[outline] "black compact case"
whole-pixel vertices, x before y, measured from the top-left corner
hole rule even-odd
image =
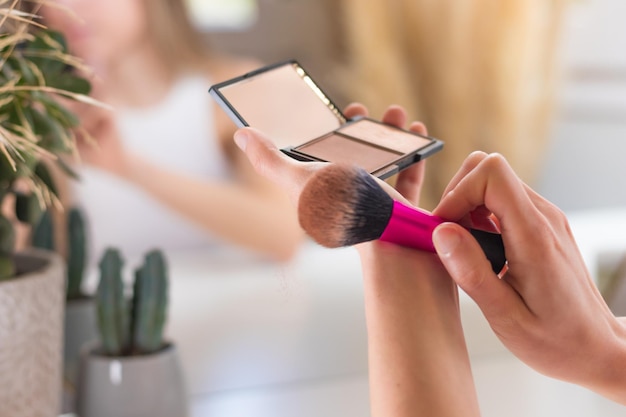
[[[382,180],[442,149],[442,141],[382,123],[370,118],[356,118],[348,120],[297,61],[289,60],[264,67],[210,87],[209,92],[238,127],[251,126],[267,134],[284,153],[298,160],[349,163],[358,165]]]

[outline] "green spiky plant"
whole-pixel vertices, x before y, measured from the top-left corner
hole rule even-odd
[[[66,272],[67,283],[66,290],[66,300],[72,300],[83,299],[88,297],[82,292],[82,285],[84,278],[87,260],[87,248],[86,225],[82,212],[77,208],[71,208],[69,211],[66,232],[68,246],[67,250],[66,263],[67,267]],[[31,246],[52,251],[56,251],[54,225],[51,214],[49,210],[45,210],[34,227],[31,238]]]
[[[168,273],[165,259],[161,251],[153,250],[146,255],[142,266],[136,270],[132,297],[128,300],[125,294],[123,280],[123,261],[118,249],[108,248],[100,261],[100,278],[96,298],[98,321],[101,343],[101,353],[108,356],[124,356],[143,355],[157,352],[164,347],[163,332],[167,314]]]
[[[90,90],[89,81],[75,74],[77,69],[84,69],[80,61],[68,54],[67,46],[61,34],[47,29],[37,22],[35,13],[44,1],[30,0],[0,0],[0,206],[5,207],[11,199],[15,201],[14,215],[0,212],[0,281],[16,277],[16,272],[12,256],[15,246],[15,236],[14,221],[35,224],[43,208],[50,206],[60,206],[57,190],[49,170],[50,163],[54,163],[71,176],[71,171],[63,160],[63,156],[73,156],[76,151],[76,137],[74,132],[80,122],[58,99],[79,101],[96,105],[101,105],[87,96]],[[22,3],[29,6],[26,13],[26,7],[18,8]]]
[[[69,300],[83,298],[85,297],[81,289],[87,262],[87,253],[86,230],[85,221],[80,209],[72,208],[68,215],[67,233],[68,241],[67,268],[67,285],[66,298]]]

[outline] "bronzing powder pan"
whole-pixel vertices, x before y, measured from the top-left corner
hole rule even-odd
[[[357,118],[348,120],[298,63],[292,60],[267,66],[227,81],[212,86],[209,92],[239,127],[251,126],[267,134],[285,154],[299,160],[353,163],[382,179],[386,178],[442,149],[442,141],[388,125],[369,118]]]

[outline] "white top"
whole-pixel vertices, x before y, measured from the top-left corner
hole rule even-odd
[[[187,249],[217,243],[210,233],[159,202],[140,188],[100,169],[84,166],[78,170],[81,180],[73,182],[75,202],[82,209],[89,224],[90,264],[97,263],[107,246],[119,247],[125,259],[136,259],[152,248],[167,250]],[[161,102],[151,107],[138,109],[117,109],[116,118],[123,146],[130,151],[141,155],[164,168],[204,178],[226,178],[229,174],[228,164],[218,142],[208,89],[211,83],[204,77],[187,77],[179,80]]]

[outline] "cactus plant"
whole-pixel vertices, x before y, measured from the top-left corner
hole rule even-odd
[[[72,300],[86,297],[81,290],[87,259],[87,248],[86,225],[81,211],[77,208],[71,208],[68,214],[68,218],[66,235],[68,240],[67,267],[67,283],[66,300]],[[31,238],[31,246],[38,248],[55,251],[55,232],[51,214],[49,210],[45,210],[41,215],[39,220],[34,227]]]
[[[162,348],[163,330],[166,318],[167,300],[167,274],[164,257],[160,251],[154,250],[147,254],[143,265],[136,270],[133,295],[132,328],[133,347],[137,352],[146,353],[154,352]]]
[[[161,251],[153,250],[147,253],[141,266],[135,270],[133,293],[130,302],[126,301],[123,294],[122,271],[122,263],[118,250],[108,248],[100,263],[101,276],[96,300],[102,344],[102,352],[109,356],[143,355],[156,352],[164,347],[163,332],[167,314],[168,273],[165,259]]]
[[[49,210],[45,210],[41,215],[38,221],[34,226],[31,237],[31,246],[52,251],[55,250],[54,239],[55,241],[52,216]]]
[[[83,294],[81,290],[86,264],[87,254],[86,230],[84,218],[80,210],[75,207],[69,211],[68,218],[67,232],[68,242],[67,267],[67,291],[66,296],[68,300],[82,298]]]
[[[124,295],[124,284],[122,278],[123,261],[117,249],[107,249],[99,264],[100,272],[100,281],[98,286],[96,298],[98,322],[101,336],[101,346],[103,353],[112,356],[119,356],[125,353],[129,348],[128,305]]]

